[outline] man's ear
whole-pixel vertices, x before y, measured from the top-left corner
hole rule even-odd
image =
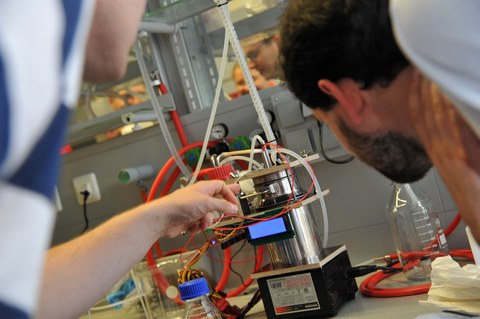
[[[340,107],[339,113],[341,112],[340,116],[349,122],[353,125],[357,126],[361,125],[365,118],[365,105],[360,88],[356,82],[350,79],[343,79],[335,83],[326,79],[320,79],[317,84],[319,89],[326,94],[327,94],[336,99]]]

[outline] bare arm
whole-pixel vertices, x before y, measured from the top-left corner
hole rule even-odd
[[[464,220],[470,227],[475,238],[480,242],[480,203],[478,199],[480,195],[480,141],[472,129],[447,98],[436,85],[416,72],[412,82],[409,100],[409,111],[418,136],[433,163],[443,178],[461,213]]]
[[[91,82],[105,82],[114,81],[122,79],[126,70],[128,53],[137,33],[139,23],[146,4],[146,0],[97,0],[93,19],[87,44],[84,73],[84,80]]]
[[[77,318],[99,299],[137,262],[143,257],[151,245],[160,237],[174,237],[184,230],[196,231],[207,228],[213,220],[212,210],[231,214],[237,210],[235,197],[232,191],[238,191],[238,185],[228,187],[220,181],[198,183],[178,191],[162,199],[147,203],[115,217],[97,228],[78,238],[52,249],[48,252],[37,318]]]

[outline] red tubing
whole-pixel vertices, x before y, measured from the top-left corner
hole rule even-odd
[[[174,162],[174,161],[173,157],[171,157],[162,168],[157,175],[153,183],[148,196],[147,198],[147,202],[152,201],[155,197],[157,191],[171,167],[173,166]]]
[[[243,292],[253,281],[253,279],[249,276],[242,284],[242,285],[235,289],[227,293],[227,298],[236,296]],[[257,251],[256,260],[256,266],[254,270],[254,272],[258,271],[261,267],[262,266],[264,250],[264,246],[259,246]]]
[[[159,258],[163,256],[163,255],[158,239],[153,246],[155,249],[156,253],[158,257]],[[152,252],[153,254],[153,251]]]
[[[232,254],[232,250],[230,246],[224,250],[224,263],[223,272],[221,277],[216,287],[215,286],[215,291],[223,291],[229,279],[229,276],[231,271],[230,266]]]
[[[169,112],[170,114],[175,127],[181,143],[183,147],[187,146],[188,144],[188,139],[185,132],[177,111],[173,110]],[[168,91],[164,83],[162,82],[161,82],[158,87],[158,88],[162,95],[164,95],[168,93]]]
[[[241,170],[247,170],[248,168],[248,164],[247,164],[243,161],[239,161],[241,160],[237,161],[238,165],[243,169]]]
[[[175,163],[173,157],[171,157],[165,164],[160,171],[154,181],[151,188],[148,196],[147,201],[150,201],[154,199],[157,191],[161,184],[162,184],[163,180],[170,169],[174,164]],[[198,141],[200,142],[195,142],[184,147],[178,151],[178,152],[180,156],[184,154],[187,151],[193,148],[198,147],[202,147],[203,143],[204,142]],[[215,142],[209,142],[207,147],[212,147],[217,143]]]
[[[394,274],[386,274],[382,272],[377,272],[362,282],[359,288],[362,294],[366,296],[373,297],[384,298],[395,297],[399,297],[427,293],[430,288],[431,284],[424,284],[415,286],[399,288],[381,288],[375,287],[379,282],[393,275]],[[471,259],[473,260],[473,256],[470,250],[466,249],[464,250],[451,250],[449,254],[453,257],[457,257]],[[397,263],[392,267],[397,268],[401,267],[399,263]]]
[[[455,229],[458,225],[462,219],[460,212],[459,211],[453,220],[450,224],[445,230],[444,232],[445,236],[449,236]]]
[[[181,143],[184,147],[188,145],[188,139],[185,132],[184,128],[177,111],[175,110],[169,112],[172,120],[176,129],[177,133]]]
[[[161,82],[158,87],[158,88],[160,91],[162,95],[167,94],[168,92],[168,91],[164,83],[162,82]]]
[[[176,167],[166,182],[161,192],[160,193],[159,197],[162,197],[168,195],[173,185],[177,180],[181,172],[179,168],[177,167]]]
[[[170,284],[163,274],[158,270],[157,265],[155,259],[153,255],[153,250],[151,249],[146,253],[146,258],[147,264],[153,276],[157,286],[162,294],[166,296],[166,291]],[[174,298],[170,300],[180,305],[183,304],[178,295]]]
[[[380,271],[366,278],[361,284],[359,288],[362,294],[366,296],[383,298],[407,296],[411,295],[427,293],[430,288],[431,284],[424,284],[415,286],[400,288],[389,288],[387,289],[375,287],[379,282],[391,276],[393,274],[386,274]],[[461,250],[451,250],[449,254],[453,257],[458,257],[473,260],[473,255],[471,251],[472,250],[465,249]],[[444,232],[446,236],[449,236],[455,229],[461,220],[461,215],[459,211],[454,219]],[[393,259],[398,259],[397,255],[393,254],[389,256]],[[398,261],[393,267],[400,268],[401,266]]]

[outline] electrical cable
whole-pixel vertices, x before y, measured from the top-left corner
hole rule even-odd
[[[247,289],[249,285],[253,282],[253,280],[250,275],[242,284],[242,285],[235,289],[228,292],[227,294],[227,298],[236,296],[238,295]],[[265,246],[259,246],[258,250],[257,250],[255,263],[254,272],[258,271],[261,266],[263,261],[264,247]]]
[[[230,262],[232,258],[232,251],[231,247],[229,247],[224,250],[223,249],[224,255],[224,265],[222,275],[216,287],[215,286],[215,291],[219,292],[224,290],[228,282],[230,274]]]
[[[370,265],[363,265],[361,266],[351,267],[348,272],[349,276],[352,277],[360,277],[378,270],[383,270],[385,274],[386,273],[395,273],[403,270],[402,269],[401,267],[390,267],[386,266]]]
[[[84,228],[81,233],[83,234],[88,228],[89,226],[89,221],[87,213],[87,200],[90,194],[91,193],[87,190],[84,191],[80,193],[83,195],[83,214],[85,222],[85,224]]]
[[[245,246],[247,242],[245,239],[239,249],[235,252],[231,258],[231,261],[233,261],[236,256],[240,253]],[[234,270],[232,266],[232,262],[230,262],[229,265],[230,270],[240,278],[240,281],[243,285],[244,281],[244,280],[241,274],[235,270]]]
[[[210,227],[216,231],[232,231],[240,229],[244,229],[250,226],[279,217],[285,214],[300,205],[304,199],[308,197],[312,190],[314,186],[314,179],[312,179],[312,182],[307,192],[297,201],[291,205],[290,204],[293,198],[293,193],[291,193],[286,203],[284,204],[284,208],[278,213],[272,216],[266,217],[252,217],[243,215],[231,214],[225,214],[218,218],[213,220],[215,224],[222,220],[228,218],[239,218],[257,222],[247,225],[241,225],[234,228],[216,227]],[[287,160],[283,155],[282,152],[278,152],[278,153],[287,167],[289,173],[288,175],[292,178],[290,182],[291,183],[291,187],[293,190],[295,183],[293,173]],[[278,150],[280,147],[274,143],[269,146],[276,148]],[[264,147],[268,146],[268,144],[264,144]],[[310,165],[304,161],[308,167]],[[309,168],[313,171],[311,167]],[[326,237],[328,240],[328,235]]]
[[[323,142],[323,123],[317,121],[317,122],[319,129],[320,148],[320,152],[324,159],[331,163],[336,164],[346,164],[354,160],[356,156],[352,155],[348,158],[344,160],[336,160],[329,157],[326,153]]]
[[[328,214],[323,194],[322,195],[322,190],[311,165],[307,163],[303,157],[292,151],[287,149],[281,149],[281,151],[278,148],[271,152],[277,151],[281,153],[284,153],[293,157],[299,161],[304,167],[307,171],[311,178],[314,184],[316,193],[319,197],[319,201],[321,206],[323,221],[324,230],[322,243],[323,247],[327,247],[328,245],[329,224],[328,219]]]
[[[259,288],[258,290],[256,290],[251,299],[242,309],[240,313],[237,317],[237,319],[243,319],[248,312],[261,300],[261,293]]]

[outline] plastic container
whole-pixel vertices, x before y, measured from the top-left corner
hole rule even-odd
[[[180,284],[178,287],[181,298],[186,304],[186,310],[185,319],[222,319],[220,311],[212,302],[209,298],[210,288],[205,278],[199,278]]]
[[[424,193],[410,184],[403,184],[393,183],[391,196],[387,209],[387,216],[391,229],[398,256],[403,268],[403,272],[409,280],[418,281],[427,281],[430,279],[431,263],[436,257],[448,254],[449,252],[445,236],[438,217],[432,212],[433,208],[433,204],[430,198]]]

